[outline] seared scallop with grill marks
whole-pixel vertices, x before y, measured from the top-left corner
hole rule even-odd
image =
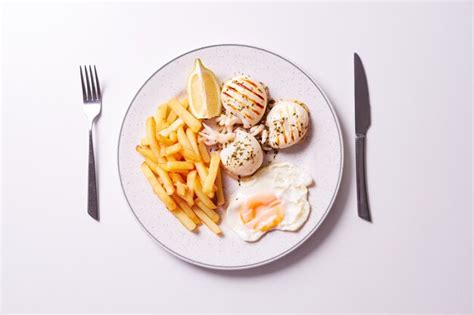
[[[255,125],[260,121],[264,114],[266,109],[268,98],[265,88],[260,82],[256,81],[245,75],[242,75],[235,77],[225,83],[222,89],[221,96],[222,104],[226,110],[230,112],[234,115],[239,118],[242,123],[244,128],[249,128]]]
[[[299,142],[305,135],[309,126],[309,117],[307,108],[305,104],[296,100],[284,100],[282,101],[277,101],[269,112],[266,119],[266,125],[268,129],[268,141],[271,147],[277,149],[289,147]]]

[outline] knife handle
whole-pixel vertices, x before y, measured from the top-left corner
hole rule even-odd
[[[369,209],[368,199],[367,195],[366,174],[366,165],[365,142],[365,135],[356,135],[356,170],[357,192],[357,196],[358,214],[361,218],[371,222],[371,217]]]

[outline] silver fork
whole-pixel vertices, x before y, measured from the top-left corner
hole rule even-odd
[[[95,121],[101,113],[102,97],[97,72],[95,66],[92,68],[89,64],[89,67],[84,66],[84,74],[81,65],[80,68],[81,81],[83,96],[83,109],[89,121],[89,152],[88,175],[88,212],[91,217],[98,221],[99,221],[99,214],[97,193],[96,174],[94,153],[93,134],[92,130]]]

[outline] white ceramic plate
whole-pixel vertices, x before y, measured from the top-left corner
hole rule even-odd
[[[188,262],[204,267],[218,269],[243,269],[255,267],[274,261],[295,249],[313,234],[330,210],[338,190],[343,168],[343,144],[338,119],[329,101],[317,84],[306,74],[295,65],[278,55],[259,48],[240,45],[217,45],[197,49],[184,54],[174,59],[155,72],[144,84],[137,93],[126,113],[119,136],[118,161],[120,179],[127,200],[135,216],[151,237],[170,253]],[[240,239],[226,224],[225,219],[221,226],[224,233],[224,237],[217,237],[204,226],[199,227],[199,233],[189,233],[165,208],[152,192],[148,183],[139,169],[142,159],[135,151],[135,147],[145,135],[145,118],[155,113],[156,106],[185,90],[187,78],[192,69],[194,60],[199,57],[216,74],[221,82],[239,73],[247,74],[267,85],[273,99],[294,98],[302,101],[310,107],[311,125],[309,135],[304,142],[283,150],[275,157],[275,162],[286,161],[299,165],[312,175],[315,185],[309,189],[309,199],[312,209],[310,217],[303,227],[297,232],[287,232],[275,231],[267,234],[258,242],[248,243]],[[227,197],[239,186],[232,179],[226,178],[224,182]]]

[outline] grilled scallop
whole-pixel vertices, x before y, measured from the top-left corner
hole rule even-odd
[[[305,104],[295,100],[286,100],[282,101],[277,101],[274,106],[267,115],[266,122],[269,131],[268,140],[271,147],[276,149],[289,147],[299,142],[305,135],[309,126],[309,116]]]
[[[263,159],[263,152],[261,146],[254,136],[246,132],[239,130],[236,134],[234,141],[227,145],[220,153],[221,161],[224,167],[231,173],[238,176],[248,176],[252,174],[262,165]]]
[[[244,75],[235,77],[225,83],[222,89],[221,96],[222,103],[225,109],[240,119],[245,129],[257,124],[261,119],[265,112],[268,98],[265,88],[262,84]]]

